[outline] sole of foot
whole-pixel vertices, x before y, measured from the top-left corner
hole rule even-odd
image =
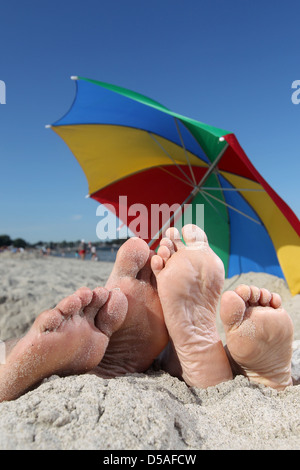
[[[280,296],[265,289],[261,289],[255,286],[240,285],[233,291],[224,292],[221,299],[220,314],[225,330],[229,357],[234,370],[247,376],[250,381],[281,390],[292,384],[291,371],[292,344],[293,338],[293,324],[287,312],[282,308]]]
[[[70,296],[64,299],[53,309],[45,311],[38,316],[27,334],[18,341],[10,352],[4,365],[0,366],[0,401],[16,398],[26,390],[45,378],[53,374],[57,374],[62,376],[86,372],[92,370],[101,360],[106,350],[111,336],[122,324],[125,319],[128,306],[126,297],[119,291],[109,291],[104,287],[97,288],[93,291],[87,288],[83,287]]]
[[[109,289],[119,288],[126,296],[128,303],[128,311],[125,320],[120,329],[112,335],[104,357],[98,367],[98,374],[103,377],[113,377],[130,373],[146,371],[168,343],[168,335],[156,286],[156,280],[151,269],[150,262],[154,252],[150,250],[146,242],[141,239],[134,237],[125,242],[118,251],[114,267],[105,287]]]
[[[204,388],[232,379],[232,373],[228,359],[216,327],[216,311],[224,281],[224,267],[222,262],[210,247],[205,233],[198,227],[194,225],[186,225],[182,230],[183,242],[177,229],[171,228],[166,232],[166,236],[161,242],[157,254],[152,257],[151,265],[156,278],[165,321],[171,340],[166,352],[162,357],[162,366],[170,373],[181,377],[188,385]]]

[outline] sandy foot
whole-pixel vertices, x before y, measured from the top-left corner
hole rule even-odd
[[[277,294],[271,294],[267,289],[260,289],[254,286],[241,285],[234,291],[229,291],[224,293],[221,300],[221,308],[220,313],[224,326],[229,354],[233,369],[237,373],[241,373],[247,376],[251,381],[282,390],[288,385],[292,385],[291,370],[292,344],[293,338],[293,324],[288,314],[281,306],[281,297]]]
[[[222,262],[209,246],[205,233],[195,225],[186,225],[182,231],[184,244],[177,229],[172,228],[167,231],[166,238],[162,240],[157,255],[152,257],[151,266],[156,276],[159,295],[161,302],[166,325],[172,342],[162,360],[163,367],[172,374],[181,376],[188,385],[204,388],[232,379],[232,374],[229,362],[216,328],[216,311],[218,302],[224,282],[224,267]]]
[[[104,288],[97,288],[93,291],[87,288],[83,287],[70,296],[61,301],[54,309],[43,312],[37,318],[28,333],[15,344],[8,356],[5,364],[0,366],[0,401],[14,399],[43,379],[53,374],[66,375],[87,372],[94,368],[101,360],[105,352],[111,335],[123,323],[127,310],[127,299],[119,290],[110,292]]]
[[[154,360],[158,356],[168,343],[168,335],[165,325],[161,306],[156,287],[156,280],[150,266],[150,260],[154,253],[149,248],[146,242],[141,239],[134,237],[124,243],[118,252],[114,267],[106,285],[107,289],[119,288],[126,295],[128,302],[128,312],[121,328],[112,335],[104,357],[98,367],[96,372],[103,377],[113,377],[134,372],[143,372],[149,368]]]

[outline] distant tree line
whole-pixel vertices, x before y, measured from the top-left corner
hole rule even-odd
[[[16,248],[25,248],[30,245],[22,238],[17,238],[13,240],[7,235],[0,235],[0,247],[4,247],[13,246]]]

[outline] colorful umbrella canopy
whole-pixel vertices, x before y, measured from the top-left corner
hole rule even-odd
[[[254,167],[242,149],[233,133],[204,124],[172,112],[155,101],[132,91],[112,85],[80,77],[71,77],[76,79],[76,97],[68,113],[50,127],[65,141],[83,169],[89,185],[89,196],[102,204],[114,207],[116,215],[137,234],[155,248],[166,226],[163,216],[161,222],[152,220],[162,204],[175,210],[164,215],[176,225],[185,224],[187,212],[191,221],[197,224],[199,215],[192,207],[204,208],[204,229],[207,234],[210,245],[223,261],[227,277],[246,272],[265,272],[285,278],[293,294],[300,293],[300,221],[287,205],[274,191]],[[137,214],[135,208],[137,203],[147,209]],[[141,232],[141,226],[149,228],[145,231]]]

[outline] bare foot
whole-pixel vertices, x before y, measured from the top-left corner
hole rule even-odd
[[[227,347],[231,357],[233,368],[236,372],[246,375],[252,381],[281,390],[292,384],[291,371],[291,366],[293,331],[293,324],[288,314],[281,306],[281,297],[277,294],[271,294],[267,289],[260,289],[254,286],[241,285],[233,291],[225,292],[222,297],[220,314],[225,330],[227,342]]]
[[[107,347],[110,337],[121,325],[126,315],[127,309],[127,298],[119,291],[110,292],[104,288],[97,288],[93,291],[85,287],[79,289],[72,295],[61,301],[54,309],[43,312],[37,318],[28,333],[18,341],[10,352],[4,365],[0,365],[0,401],[15,399],[31,387],[43,379],[53,374],[66,375],[87,372],[94,368],[101,360]],[[97,319],[95,327],[95,316]]]
[[[124,243],[119,250],[113,270],[106,284],[107,289],[119,288],[126,295],[128,302],[128,312],[125,320],[120,329],[112,335],[104,357],[97,368],[98,374],[104,377],[113,377],[129,373],[146,371],[168,343],[168,335],[165,325],[161,306],[156,287],[156,281],[150,266],[150,259],[155,252],[151,252],[146,242],[141,239],[134,237]]]
[[[177,370],[188,385],[204,388],[232,379],[232,374],[229,362],[216,328],[216,311],[218,302],[224,282],[224,268],[223,264],[216,254],[209,247],[205,233],[195,225],[186,225],[182,231],[185,244],[181,240],[177,229],[172,228],[167,231],[167,238],[162,240],[158,254],[152,257],[151,265],[157,280],[158,291],[162,306],[166,325],[173,345],[168,348],[167,362],[164,357],[164,367],[171,373]]]

